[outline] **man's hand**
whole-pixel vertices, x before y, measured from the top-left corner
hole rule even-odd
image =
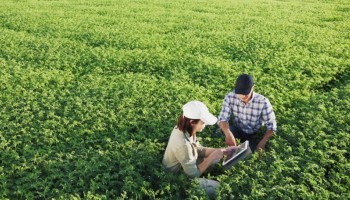
[[[236,146],[236,142],[234,137],[232,133],[231,134],[227,134],[225,138],[225,143],[229,146]]]
[[[221,127],[222,132],[224,132],[225,136],[225,142],[227,145],[228,146],[237,146],[235,137],[233,137],[233,135],[231,131],[230,132],[230,127],[228,123],[224,121],[221,121],[219,125],[220,129]]]
[[[272,130],[267,130],[264,136],[260,142],[258,144],[256,148],[256,151],[260,152],[265,150],[265,148],[266,144],[269,139],[274,133]]]
[[[219,126],[224,133],[225,135],[225,143],[229,146],[236,146],[237,144],[232,132],[230,131],[228,122],[222,121],[221,121],[219,125]]]
[[[262,141],[260,141],[256,148],[256,151],[260,152],[265,150],[266,143]]]

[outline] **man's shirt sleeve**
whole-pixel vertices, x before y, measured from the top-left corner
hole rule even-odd
[[[220,114],[218,118],[218,125],[221,121],[225,121],[228,122],[230,118],[232,112],[230,107],[231,101],[231,95],[229,94],[227,94],[224,99],[222,106],[222,108]]]
[[[262,118],[264,123],[266,123],[267,130],[273,130],[275,133],[277,130],[277,126],[275,114],[273,110],[272,106],[269,100],[267,99],[266,99],[264,107],[262,111]]]

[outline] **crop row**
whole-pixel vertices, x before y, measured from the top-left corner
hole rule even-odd
[[[278,123],[278,134],[270,141],[266,153],[254,154],[231,169],[224,171],[220,164],[203,176],[221,181],[218,193],[218,199],[349,199],[350,178],[349,151],[350,105],[348,99],[350,95],[349,72],[350,61],[349,22],[350,8],[346,1],[251,1],[153,1],[134,0],[109,1],[27,1],[5,1],[0,8],[0,199],[128,199],[160,199],[206,198],[204,192],[195,180],[190,180],[182,174],[174,176],[165,172],[160,165],[167,140],[184,103],[195,98],[206,103],[213,114],[219,114],[224,95],[233,88],[236,76],[241,73],[250,73],[255,77],[256,91],[268,97],[274,106]],[[210,135],[216,126],[210,126],[199,136],[203,145],[217,147],[224,146],[224,140]]]

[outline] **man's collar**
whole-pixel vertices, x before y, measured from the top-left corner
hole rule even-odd
[[[253,90],[252,94],[252,98],[247,102],[249,103],[245,104],[238,96],[238,94],[235,94],[237,99],[242,103],[246,105],[247,105],[250,104],[255,97],[255,93]]]

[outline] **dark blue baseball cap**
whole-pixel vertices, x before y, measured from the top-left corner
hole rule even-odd
[[[236,83],[235,93],[238,94],[246,95],[250,93],[252,88],[254,84],[253,77],[247,74],[242,74],[237,78]]]

